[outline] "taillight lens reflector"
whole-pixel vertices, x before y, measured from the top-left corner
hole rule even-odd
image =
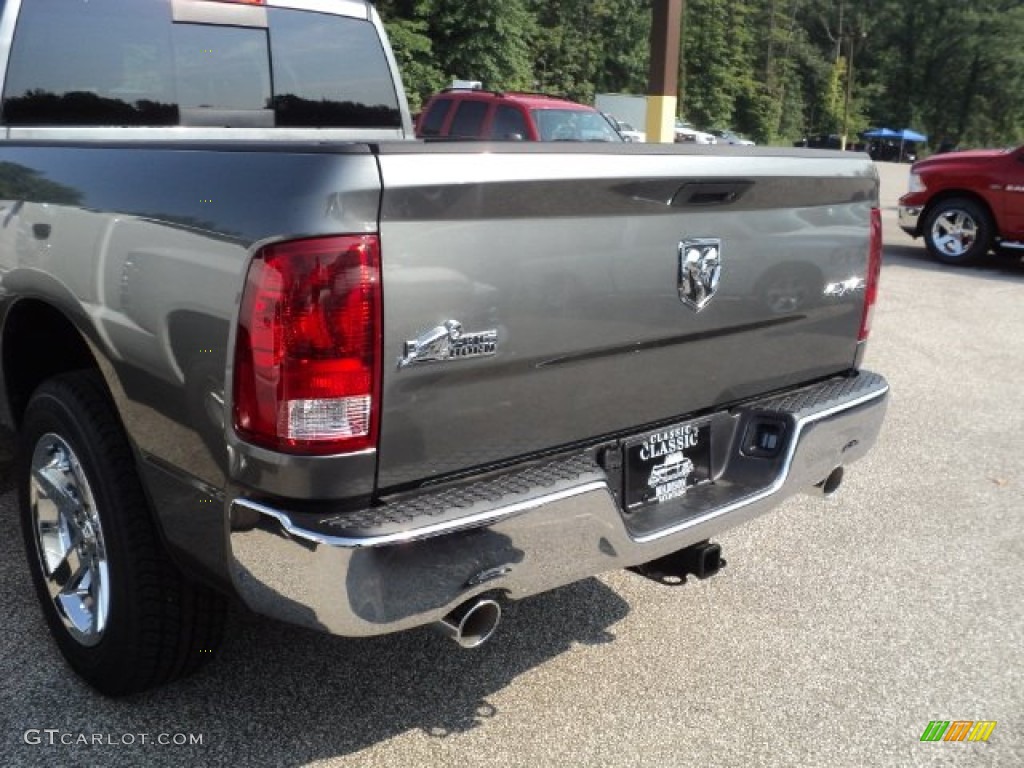
[[[289,241],[266,246],[255,255],[249,269],[242,298],[236,344],[234,378],[234,424],[238,435],[246,441],[284,452],[323,455],[358,451],[375,446],[379,427],[381,323],[380,259],[379,239],[374,235],[355,235]]]
[[[870,240],[868,265],[863,313],[858,339],[865,342],[870,334],[875,305],[877,298],[883,250],[882,227],[880,209],[874,207],[871,211],[870,224]]]

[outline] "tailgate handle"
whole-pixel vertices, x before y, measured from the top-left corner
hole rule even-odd
[[[755,182],[747,180],[731,180],[729,181],[710,181],[688,182],[679,187],[671,201],[671,205],[675,207],[694,206],[723,205],[736,203]]]

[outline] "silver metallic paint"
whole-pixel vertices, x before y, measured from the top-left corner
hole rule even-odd
[[[380,192],[376,160],[364,146],[282,143],[272,146],[188,144],[58,145],[7,142],[0,144],[0,157],[9,175],[45,181],[36,199],[16,200],[0,186],[0,200],[7,199],[0,222],[0,318],[36,302],[56,308],[79,330],[104,376],[132,442],[145,462],[159,465],[159,472],[144,471],[145,478],[160,477],[160,492],[151,494],[166,535],[179,552],[217,552],[209,540],[226,536],[225,499],[230,482],[289,498],[367,497],[372,493],[376,460],[372,452],[341,458],[288,457],[238,443],[231,431],[230,372],[238,300],[252,252],[265,243],[288,237],[375,231]],[[217,563],[207,560],[202,566],[216,572]]]
[[[378,484],[382,489],[482,466],[696,412],[847,369],[854,360],[863,299],[853,295],[823,302],[824,285],[867,272],[869,210],[877,203],[877,178],[865,157],[774,152],[710,157],[691,151],[631,145],[618,154],[582,146],[529,153],[514,145],[434,144],[420,148],[382,144],[380,160],[385,191],[381,219],[385,296],[385,361],[403,357],[402,341],[453,316],[469,327],[498,329],[498,355],[453,366],[385,368]],[[689,237],[717,237],[728,254],[715,300],[698,315],[684,307],[677,296],[678,242]],[[726,181],[739,176],[752,184],[734,204],[675,206],[673,191],[695,180]],[[779,287],[793,294],[780,301]]]
[[[0,319],[32,303],[51,305],[71,322],[96,358],[143,464],[143,473],[169,542],[213,574],[223,569],[230,504],[235,497],[362,501],[376,492],[671,418],[848,368],[855,355],[855,300],[834,302],[827,308],[786,304],[783,315],[757,304],[761,278],[818,284],[863,271],[868,209],[877,201],[877,177],[865,156],[805,151],[739,149],[723,157],[703,147],[424,144],[397,140],[413,131],[398,79],[404,130],[5,127],[0,162],[46,183],[32,195],[0,188]],[[474,328],[496,328],[502,347],[493,358],[399,372],[385,365],[382,454],[311,458],[280,455],[239,442],[231,429],[230,375],[237,301],[252,252],[278,239],[379,230],[383,241],[386,360],[397,360],[409,335],[455,315]],[[680,324],[672,264],[675,244],[686,231],[724,237],[737,257],[722,293],[697,324]],[[690,207],[673,201],[680,184],[742,179],[743,194],[729,206]],[[0,24],[0,57],[6,57],[20,0],[8,0]],[[340,1],[337,11],[358,16],[365,9],[379,30],[381,21],[369,5]],[[321,10],[322,0],[282,0],[279,4]]]

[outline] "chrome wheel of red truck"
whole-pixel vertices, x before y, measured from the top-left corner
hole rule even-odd
[[[991,244],[993,228],[991,216],[982,206],[969,199],[954,198],[938,203],[928,215],[924,230],[926,246],[933,257],[946,264],[963,265],[975,262],[987,253]]]

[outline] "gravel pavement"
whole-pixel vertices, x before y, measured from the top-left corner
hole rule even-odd
[[[510,607],[494,642],[468,653],[428,630],[363,641],[323,636],[234,612],[222,655],[201,674],[163,689],[119,702],[100,698],[71,676],[49,641],[30,593],[9,483],[4,482],[0,513],[9,534],[0,539],[0,765],[317,766],[817,766],[1019,766],[1024,765],[1024,303],[1024,266],[1004,260],[965,270],[939,266],[895,226],[895,201],[906,185],[907,166],[880,164],[887,246],[874,332],[866,364],[890,378],[893,398],[881,441],[868,458],[848,470],[842,491],[830,500],[802,496],[719,539],[729,564],[715,579],[669,589],[624,572],[586,581]],[[929,720],[997,720],[988,743],[920,743]]]

